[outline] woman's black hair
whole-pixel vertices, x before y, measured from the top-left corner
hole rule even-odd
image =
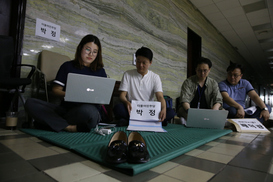
[[[91,63],[90,68],[91,70],[95,71],[100,69],[104,67],[104,65],[102,59],[102,53],[100,40],[96,36],[89,34],[82,38],[82,39],[77,47],[74,60],[73,60],[76,67],[82,68],[83,66],[83,61],[81,57],[81,52],[84,47],[84,45],[90,42],[92,42],[98,46],[98,51],[96,59]]]

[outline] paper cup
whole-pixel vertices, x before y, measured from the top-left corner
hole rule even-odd
[[[6,115],[6,126],[9,127],[16,127],[17,125],[18,117],[17,112],[7,112]]]

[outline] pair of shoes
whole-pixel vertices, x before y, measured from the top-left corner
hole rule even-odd
[[[122,131],[117,131],[112,137],[108,145],[107,152],[106,161],[111,163],[115,163],[117,164],[125,162],[134,163],[145,163],[149,161],[150,157],[147,148],[146,143],[141,135],[137,132],[131,132],[127,139],[126,133]]]

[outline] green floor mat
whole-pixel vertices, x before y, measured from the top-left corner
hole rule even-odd
[[[35,136],[43,140],[65,148],[73,150],[81,154],[94,161],[106,166],[130,175],[134,175],[147,170],[179,156],[204,144],[232,132],[231,130],[208,129],[192,128],[187,128],[181,125],[170,124],[166,127],[163,128],[169,132],[164,133],[146,132],[139,132],[145,140],[151,157],[150,161],[144,164],[132,164],[126,163],[115,165],[105,162],[105,158],[107,150],[107,146],[113,134],[103,136],[92,132],[88,133],[75,133],[61,132],[57,133],[55,132],[32,129],[20,129],[24,132]],[[125,131],[128,136],[131,131],[126,130],[127,127],[116,127],[116,131]]]

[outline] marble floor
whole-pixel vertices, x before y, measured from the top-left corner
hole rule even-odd
[[[206,144],[174,159],[140,174],[133,176],[129,176],[111,169],[105,167],[91,161],[84,157],[72,152],[40,140],[37,138],[21,132],[17,130],[6,129],[2,122],[0,129],[0,181],[3,182],[49,182],[58,181],[69,182],[110,181],[125,181],[138,182],[142,181],[195,182],[203,182],[207,181],[214,182],[228,182],[232,181],[245,182],[273,182],[273,133],[268,134],[260,133],[240,133],[234,132]],[[268,129],[272,131],[273,127]]]

